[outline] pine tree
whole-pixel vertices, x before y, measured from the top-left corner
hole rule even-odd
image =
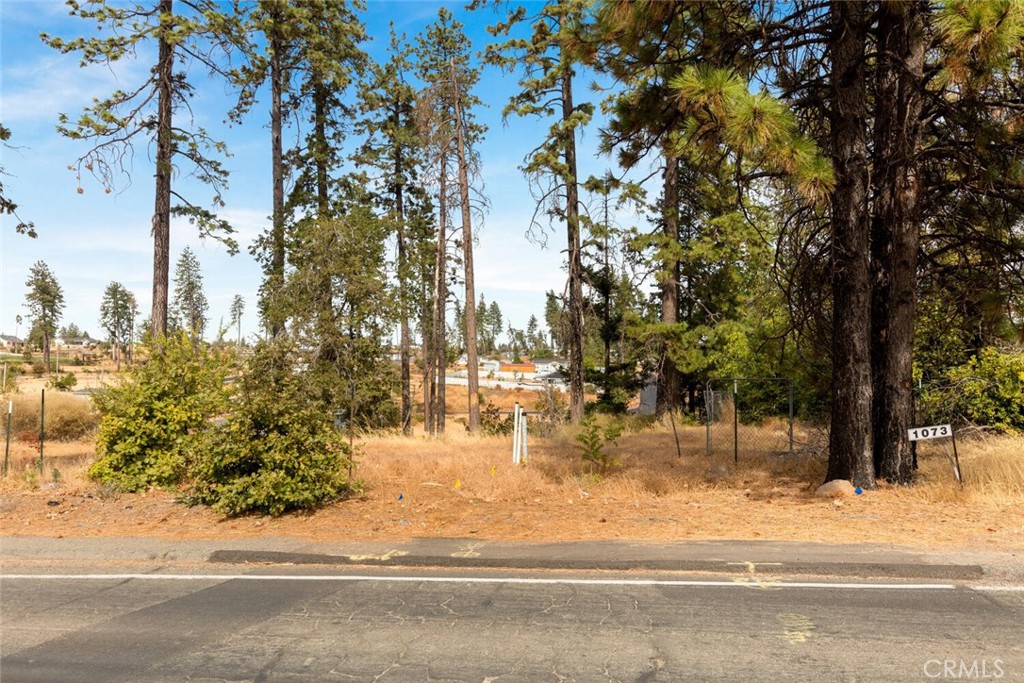
[[[410,60],[412,49],[404,46],[404,36],[398,36],[392,24],[387,62],[372,65],[368,78],[360,87],[360,109],[362,117],[355,129],[366,137],[356,156],[357,163],[371,171],[378,203],[386,212],[395,229],[400,333],[400,351],[403,433],[408,436],[412,430],[411,361],[411,329],[413,289],[424,280],[423,255],[429,245],[423,234],[417,235],[410,229],[415,221],[410,219],[430,212],[429,200],[425,190],[420,184],[424,152],[415,114],[416,92],[407,79],[412,67]],[[427,302],[421,303],[424,356],[424,404],[428,414],[425,422],[431,432],[433,425],[432,400],[434,373],[425,369],[434,367],[432,339],[432,316],[427,314]]]
[[[264,266],[265,280],[261,289],[261,310],[273,337],[284,332],[286,314],[276,303],[276,297],[282,291],[287,260],[285,181],[288,170],[282,138],[285,118],[296,111],[307,96],[313,103],[313,126],[306,160],[312,162],[315,191],[315,204],[322,215],[328,207],[327,177],[332,165],[337,165],[336,139],[330,140],[327,130],[329,121],[337,122],[330,110],[339,106],[338,98],[350,81],[352,73],[360,71],[366,58],[357,45],[366,35],[345,1],[326,3],[310,0],[291,3],[278,0],[263,0],[253,3],[236,0],[234,8],[238,19],[231,40],[242,55],[244,64],[231,71],[232,80],[239,90],[239,101],[231,113],[233,120],[240,120],[254,107],[260,87],[268,84],[270,91],[270,112],[272,187],[272,219],[270,229],[251,249]],[[295,84],[304,75],[302,86]]]
[[[40,338],[43,354],[43,362],[48,372],[50,367],[50,347],[65,305],[63,292],[55,276],[45,262],[37,261],[30,269],[26,285],[29,290],[26,296],[26,306],[33,328]]]
[[[451,205],[458,206],[461,217],[461,252],[465,292],[463,313],[467,332],[464,342],[468,363],[468,408],[470,433],[479,431],[479,384],[475,330],[476,324],[475,277],[473,267],[473,244],[471,183],[476,174],[477,159],[472,146],[485,129],[473,120],[473,109],[480,102],[471,91],[479,79],[479,68],[472,65],[469,41],[462,28],[447,9],[440,8],[437,21],[417,41],[417,73],[427,86],[421,96],[420,111],[421,131],[433,149],[438,181],[438,253],[435,268],[436,304],[434,322],[435,335],[443,335],[447,285],[447,226]],[[457,201],[449,197],[449,171],[454,153],[458,194]],[[444,370],[444,357],[436,351],[439,376]],[[442,396],[438,395],[436,415],[441,415]],[[438,417],[438,428],[444,419]],[[444,346],[439,340],[435,348]]]
[[[305,351],[302,361],[308,364],[310,373],[310,391],[326,406],[362,427],[395,427],[400,419],[392,397],[394,378],[390,355],[390,339],[397,312],[396,300],[388,284],[387,237],[391,228],[388,221],[374,216],[368,196],[353,197],[352,209],[342,215],[310,221],[304,227],[301,240],[294,245],[291,268],[282,293],[282,301],[292,322],[291,334]],[[318,304],[323,301],[332,301],[330,315],[326,317]]]
[[[488,309],[488,320],[490,341],[491,351],[496,350],[498,343],[498,339],[501,335],[503,331],[503,317],[497,301],[492,301]]]
[[[574,423],[582,419],[584,407],[583,341],[584,334],[583,272],[581,262],[581,234],[578,172],[576,154],[576,135],[593,117],[593,104],[575,102],[574,83],[576,60],[566,45],[579,31],[590,3],[586,0],[560,0],[546,3],[534,16],[528,16],[526,7],[518,7],[510,12],[505,20],[490,29],[494,35],[507,35],[517,24],[526,23],[532,28],[530,40],[512,38],[501,44],[488,46],[487,60],[510,71],[522,68],[524,72],[519,82],[521,90],[512,96],[504,111],[505,116],[555,117],[544,140],[527,156],[522,167],[536,189],[537,207],[533,221],[535,227],[540,215],[559,217],[565,224],[567,243],[568,277],[568,301],[564,315],[568,323],[570,418]]]
[[[914,425],[912,376],[920,227],[918,158],[924,99],[924,70],[927,39],[925,21],[929,9],[926,1],[914,0],[903,3],[881,3],[878,14],[877,55],[874,101],[872,160],[875,191],[871,230],[872,291],[871,300],[871,333],[873,456],[875,475],[889,482],[907,485],[912,481],[914,461],[907,433]]]
[[[174,14],[173,0],[155,0],[154,4],[71,3],[71,15],[93,22],[110,33],[109,37],[77,38],[69,40],[42,34],[43,41],[63,53],[81,53],[81,67],[97,64],[108,65],[143,51],[148,44],[156,43],[157,62],[142,84],[112,93],[109,97],[95,100],[76,121],[61,113],[58,131],[67,138],[89,142],[93,146],[71,166],[80,180],[83,169],[95,176],[109,193],[114,189],[118,175],[130,175],[135,144],[155,145],[155,195],[152,231],[154,246],[151,334],[158,340],[167,332],[171,214],[184,215],[197,225],[201,234],[219,237],[232,253],[238,248],[230,236],[231,226],[211,211],[198,206],[172,189],[172,175],[183,175],[173,169],[192,167],[192,176],[213,189],[212,207],[224,206],[220,195],[226,186],[228,174],[217,157],[227,152],[223,143],[213,139],[202,126],[187,127],[175,111],[190,111],[187,102],[195,93],[185,73],[175,72],[175,58],[186,53],[190,63],[199,64],[218,74],[221,70],[214,56],[228,20],[213,0],[196,0],[186,5],[192,10],[188,15]],[[172,207],[172,197],[182,202]]]
[[[111,344],[113,357],[117,365],[117,370],[120,371],[121,358],[128,350],[131,343],[135,317],[137,313],[137,306],[135,296],[120,283],[115,281],[110,283],[105,289],[100,308],[100,323],[107,332],[107,337]]]
[[[244,298],[240,295],[236,294],[232,300],[229,312],[229,326],[237,326],[237,335],[236,346],[241,347],[241,323],[244,312],[245,305]]]
[[[203,279],[199,262],[192,250],[187,245],[182,251],[177,262],[175,270],[172,312],[173,328],[185,331],[192,339],[202,339],[208,320],[206,315],[209,307],[203,288]]]

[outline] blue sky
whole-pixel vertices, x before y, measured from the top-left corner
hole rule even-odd
[[[146,145],[136,147],[130,183],[127,178],[109,195],[90,176],[79,181],[66,167],[87,151],[86,144],[67,140],[55,131],[59,112],[74,118],[93,99],[138,82],[152,63],[152,55],[140,54],[137,60],[118,63],[115,69],[79,68],[76,54],[62,55],[40,42],[40,32],[71,38],[90,28],[90,22],[68,16],[65,5],[54,1],[6,0],[0,6],[0,120],[12,131],[11,148],[1,149],[5,194],[19,204],[20,218],[36,223],[36,240],[15,234],[13,217],[0,218],[0,333],[15,334],[15,315],[27,316],[23,304],[29,267],[38,260],[46,261],[63,287],[66,303],[62,324],[73,322],[96,337],[103,337],[97,316],[104,287],[117,280],[136,294],[143,315],[149,315],[152,269],[150,226],[153,199],[152,158]],[[523,328],[531,313],[542,319],[545,290],[564,290],[564,234],[555,228],[545,250],[527,240],[526,233],[534,207],[529,187],[518,168],[525,154],[541,140],[545,124],[534,120],[501,121],[501,109],[516,87],[515,77],[487,68],[476,92],[486,105],[476,115],[491,128],[479,148],[484,193],[491,204],[482,224],[476,225],[476,291],[500,305],[508,323]],[[205,80],[197,71],[195,110],[198,122],[227,144],[232,155],[225,163],[231,174],[222,215],[235,226],[241,249],[232,257],[217,241],[199,241],[195,228],[182,219],[172,222],[172,266],[183,246],[190,245],[201,261],[212,329],[228,317],[228,306],[236,293],[246,298],[243,333],[250,336],[259,329],[255,306],[262,273],[247,247],[268,225],[271,208],[270,144],[265,97],[243,124],[229,127],[221,123],[233,100],[222,83]],[[363,17],[373,41],[365,46],[372,57],[381,57],[387,44],[389,21],[410,40],[436,19],[441,3],[433,0],[370,1]],[[490,39],[484,28],[496,18],[490,11],[466,13],[462,3],[444,3],[464,25],[477,51]],[[595,155],[598,133],[595,125],[580,140],[581,175],[604,173],[612,161]],[[588,78],[580,78],[577,97],[587,97]],[[27,322],[16,331],[23,337]]]

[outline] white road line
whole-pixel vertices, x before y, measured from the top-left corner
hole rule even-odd
[[[78,581],[111,580],[218,581],[238,580],[243,581],[369,582],[422,583],[555,585],[695,587],[763,588],[756,583],[728,580],[586,579],[560,578],[469,577],[334,575],[185,574],[0,574],[0,580],[74,580]],[[953,584],[854,583],[804,582],[773,582],[769,586],[774,589],[795,588],[910,590],[952,590],[958,587]]]
[[[971,589],[976,591],[993,592],[1024,592],[1024,586],[1020,585],[1011,585],[1007,586],[993,585],[979,585],[977,586],[970,586]]]

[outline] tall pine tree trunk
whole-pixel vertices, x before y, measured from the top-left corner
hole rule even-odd
[[[427,295],[424,286],[422,294],[422,366],[422,391],[424,416],[423,423],[424,433],[433,434],[435,430],[434,419],[434,406],[435,386],[434,382],[435,366],[433,345],[434,341],[433,322],[434,303],[432,298]]]
[[[329,93],[322,82],[316,82],[312,94],[314,128],[312,146],[312,162],[315,167],[315,189],[318,219],[325,220],[332,214],[329,197],[327,122]],[[325,272],[319,274],[319,282],[313,295],[316,301],[318,334],[321,340],[317,354],[319,362],[327,366],[336,366],[339,359],[339,350],[335,342],[324,344],[324,340],[335,339],[335,328],[333,300],[333,289],[330,275]],[[282,273],[280,281],[283,285],[283,266],[284,260],[282,249],[281,264]],[[335,243],[333,239],[328,243],[333,247]],[[281,190],[283,195],[283,181]],[[283,240],[283,227],[281,233]]]
[[[873,450],[875,474],[889,482],[906,485],[912,482],[913,459],[907,432],[913,425],[913,393],[912,372],[919,233],[917,214],[918,192],[916,157],[920,135],[920,120],[923,101],[923,72],[926,37],[924,24],[927,3],[916,1],[901,3],[882,3],[879,12],[878,36],[879,40],[875,124],[874,160],[876,195],[871,247],[873,280],[872,307],[873,423]]]
[[[270,270],[267,282],[267,317],[272,337],[278,337],[284,330],[284,320],[279,302],[281,290],[284,283],[285,255],[284,174],[282,135],[283,48],[281,38],[277,35],[281,29],[279,24],[280,20],[275,13],[270,48],[272,170],[272,218]]]
[[[160,0],[159,55],[157,69],[157,89],[158,93],[155,180],[155,202],[152,223],[152,236],[154,241],[151,328],[152,338],[158,342],[167,334],[169,275],[171,180],[173,147],[172,132],[172,88],[174,52],[168,36],[173,27],[172,20],[173,5],[171,0]]]
[[[447,352],[446,319],[448,291],[447,286],[447,218],[447,141],[442,147],[440,158],[438,239],[435,266],[435,301],[433,329],[434,341],[433,345],[434,363],[431,370],[436,376],[433,414],[435,423],[430,432],[441,434],[445,432],[446,414],[446,384]]]
[[[403,167],[401,149],[396,144],[394,154],[394,172],[395,178],[394,197],[397,226],[397,260],[399,292],[400,322],[401,407],[402,432],[406,436],[412,435],[412,408],[411,385],[410,342],[408,291],[409,281],[406,248],[403,185]],[[394,116],[396,129],[398,128],[397,109]]]
[[[328,177],[329,170],[328,165],[329,145],[327,140],[328,90],[322,81],[317,81],[314,86],[312,96],[314,108],[314,141],[315,147],[313,157],[316,168],[316,194],[319,217],[324,218],[330,213],[329,186]]]
[[[468,409],[469,417],[468,426],[470,434],[478,434],[480,425],[479,384],[479,368],[477,350],[475,287],[473,263],[473,239],[468,180],[468,165],[464,125],[462,120],[461,97],[453,59],[451,63],[452,82],[457,145],[458,171],[459,175],[465,291],[465,307],[466,347],[468,382]]]
[[[832,34],[830,38],[832,106],[831,139],[836,182],[832,197],[832,278],[833,312],[830,454],[826,480],[845,479],[862,488],[875,488],[875,481],[870,439],[872,394],[870,344],[870,288],[867,135],[867,93],[864,69],[870,7],[863,3],[832,0],[830,10]]]
[[[565,175],[563,179],[566,195],[566,218],[568,250],[568,305],[566,313],[569,317],[568,334],[568,366],[570,398],[570,420],[575,424],[583,418],[584,408],[584,374],[583,370],[584,310],[582,287],[583,273],[581,259],[581,244],[575,137],[574,127],[566,126],[564,144]],[[572,82],[572,71],[566,68],[561,77],[562,122],[568,122],[574,113]]]
[[[669,142],[665,144],[665,166],[662,209],[663,233],[666,244],[663,248],[665,255],[661,268],[660,283],[661,322],[666,329],[679,323],[679,265],[675,247],[679,240],[679,204],[678,159]],[[677,367],[671,356],[667,339],[662,339],[661,344],[657,383],[656,413],[660,418],[668,411],[674,412],[678,410],[680,393],[680,375]]]

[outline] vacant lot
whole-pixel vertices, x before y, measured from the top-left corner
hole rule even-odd
[[[680,457],[670,425],[656,425],[623,434],[606,452],[621,464],[603,474],[593,473],[581,459],[573,428],[562,427],[545,436],[531,433],[529,465],[511,465],[511,436],[470,438],[454,419],[445,438],[385,436],[357,438],[361,454],[353,476],[362,482],[363,493],[313,513],[273,518],[250,517],[226,519],[203,509],[176,504],[174,492],[154,491],[143,494],[120,494],[88,480],[84,473],[94,454],[91,438],[67,443],[46,442],[43,475],[37,471],[38,445],[29,439],[13,441],[11,471],[1,484],[0,529],[4,535],[82,536],[86,535],[208,538],[289,535],[314,540],[406,539],[416,537],[461,537],[534,541],[620,539],[657,540],[760,539],[890,543],[916,546],[1006,549],[1024,548],[1024,439],[1005,437],[976,438],[960,445],[966,486],[957,485],[943,444],[933,443],[921,451],[919,483],[910,489],[887,488],[836,501],[813,496],[824,475],[823,433],[799,428],[795,455],[742,450],[739,465],[733,465],[731,452],[706,456],[704,428],[678,425]],[[775,437],[785,425],[765,426],[766,436]],[[493,395],[494,403],[512,403],[513,395]]]

